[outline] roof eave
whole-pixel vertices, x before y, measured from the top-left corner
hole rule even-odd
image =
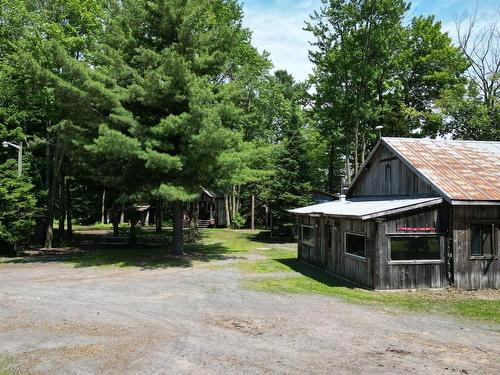
[[[492,206],[500,205],[500,201],[496,200],[497,201],[474,200],[457,200],[455,199],[450,201],[451,205],[456,206],[464,205],[465,206],[477,205],[482,206],[487,205],[489,206],[494,205]]]

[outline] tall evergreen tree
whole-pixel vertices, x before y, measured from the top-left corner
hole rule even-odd
[[[240,44],[248,41],[249,34],[241,25],[242,12],[236,1],[219,0],[215,1],[169,1],[147,2],[136,0],[127,0],[118,2],[110,2],[111,16],[106,26],[107,32],[98,69],[116,80],[117,84],[124,88],[120,103],[133,115],[132,121],[125,126],[110,124],[102,128],[95,145],[111,157],[122,158],[128,155],[133,161],[135,171],[143,170],[141,183],[138,190],[145,190],[174,203],[174,253],[182,254],[182,216],[183,202],[195,199],[201,186],[213,184],[218,172],[227,160],[222,157],[227,151],[237,148],[242,139],[234,129],[234,105],[227,97],[223,88],[231,55]],[[112,171],[116,174],[123,174],[121,166]],[[121,141],[130,147],[119,146]]]

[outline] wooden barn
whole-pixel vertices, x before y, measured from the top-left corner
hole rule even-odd
[[[291,210],[297,216],[299,240],[298,255],[300,259],[323,268],[333,274],[363,286],[377,290],[392,289],[437,288],[452,285],[460,289],[469,290],[500,287],[500,263],[498,258],[500,249],[500,142],[458,141],[400,138],[381,138],[353,180],[345,195],[339,200]]]

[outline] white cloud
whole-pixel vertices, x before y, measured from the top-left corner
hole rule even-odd
[[[313,40],[312,35],[308,32],[303,30],[306,21],[313,12],[319,8],[320,0],[293,1],[283,0],[275,0],[262,3],[249,1],[248,4],[242,4],[245,14],[244,23],[253,33],[253,43],[261,52],[265,50],[270,53],[275,69],[285,69],[298,80],[305,80],[312,71],[312,65],[308,58],[309,42]]]

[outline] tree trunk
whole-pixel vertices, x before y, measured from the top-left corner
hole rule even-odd
[[[233,223],[237,212],[236,211],[236,188],[234,184],[232,187],[232,215]]]
[[[241,204],[241,185],[238,185],[237,190],[236,211],[238,213],[240,212]]]
[[[183,206],[182,201],[178,200],[173,202],[173,243],[174,247],[173,252],[176,255],[183,255]]]
[[[229,206],[229,198],[227,194],[224,194],[225,209],[226,223],[226,227],[228,227],[228,229],[231,225],[231,218]]]
[[[116,205],[112,209],[112,218],[113,232],[113,236],[118,236],[119,234],[120,213],[121,212]]]
[[[358,168],[358,160],[359,140],[359,126],[358,121],[356,121],[355,128],[355,134],[354,157],[354,173],[356,173]]]
[[[73,234],[72,223],[72,210],[71,189],[71,185],[69,181],[66,184],[66,201],[67,221],[67,234],[70,238]]]
[[[329,156],[328,167],[328,181],[327,192],[332,193],[334,192],[335,176],[335,154],[334,152],[335,148],[333,142],[334,141],[331,141],[329,153],[328,158]]]
[[[162,200],[159,198],[157,198],[156,205],[156,211],[155,220],[156,228],[156,232],[159,233],[162,231]]]
[[[189,234],[189,242],[196,243],[199,238],[198,224],[199,214],[199,202],[197,201],[192,201],[190,207],[190,215],[191,221],[190,219]]]
[[[106,194],[106,190],[104,189],[102,194],[101,211],[101,223],[104,224],[106,223],[105,214],[105,204]]]
[[[254,230],[255,228],[255,197],[252,193],[251,198],[251,229]]]
[[[51,180],[48,197],[47,212],[47,223],[45,240],[44,247],[48,249],[52,249],[53,233],[53,225],[55,213],[55,203],[57,186],[62,166],[64,154],[64,148],[61,139],[61,135],[57,138],[54,153],[54,159]]]
[[[269,209],[269,213],[270,229],[270,237],[273,237],[273,222],[272,211],[270,207]]]
[[[63,241],[64,237],[65,222],[66,214],[65,195],[66,191],[65,184],[65,179],[64,174],[62,174],[60,179],[59,190],[59,218],[58,235],[58,239],[60,243]]]
[[[269,216],[268,205],[266,202],[265,209],[265,229],[267,230],[269,226]]]
[[[346,177],[348,185],[350,185],[351,181],[351,175],[350,158],[350,152],[347,152],[346,155]]]
[[[120,224],[124,224],[125,220],[125,204],[123,203],[122,202],[121,207]]]

